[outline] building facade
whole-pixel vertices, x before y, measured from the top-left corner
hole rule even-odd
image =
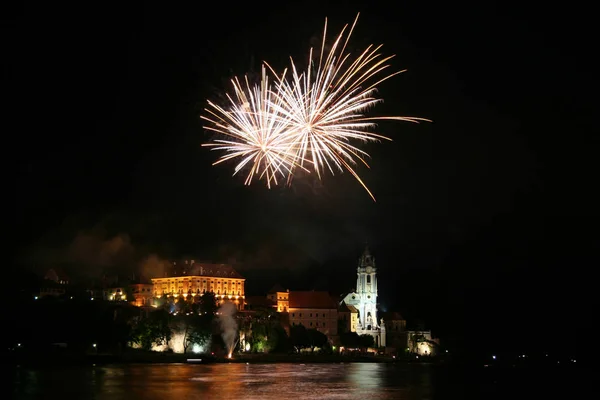
[[[386,347],[386,340],[385,325],[378,318],[377,311],[377,298],[378,294],[377,281],[377,271],[374,258],[370,253],[369,249],[366,248],[359,260],[357,271],[357,280],[356,289],[344,297],[341,303],[354,307],[358,312],[358,320],[355,332],[360,335],[366,334],[373,336],[376,347]]]
[[[276,308],[277,312],[287,312],[289,308],[289,289],[285,290],[278,283],[268,292],[267,298],[274,303]]]
[[[132,283],[131,286],[131,293],[133,297],[133,304],[139,307],[149,307],[153,305],[153,284],[143,283]]]
[[[338,315],[337,310],[338,306],[336,301],[330,296],[328,292],[320,291],[289,291],[289,304],[288,313],[290,326],[301,325],[308,329],[315,329],[325,334],[331,339],[338,335]]]
[[[358,325],[358,310],[354,306],[345,304],[343,301],[338,308],[338,319],[340,322],[340,329],[343,329],[343,332],[356,332]]]
[[[166,271],[167,276],[159,278],[152,278],[153,290],[153,295],[158,298],[165,297],[171,297],[175,298],[182,297],[187,300],[194,301],[195,297],[202,296],[204,293],[213,292],[219,304],[228,301],[233,302],[240,311],[244,306],[245,291],[244,287],[245,279],[229,265],[225,264],[215,264],[197,263],[193,260],[190,261],[186,260],[179,264],[174,261],[171,271]]]

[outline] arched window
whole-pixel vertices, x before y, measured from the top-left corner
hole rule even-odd
[[[371,276],[369,275],[367,275],[367,284],[370,284],[371,282]]]

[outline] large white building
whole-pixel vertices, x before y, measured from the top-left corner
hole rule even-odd
[[[352,306],[358,310],[358,321],[355,332],[360,335],[367,334],[373,336],[376,347],[386,347],[386,338],[385,327],[382,320],[380,321],[377,314],[377,297],[378,293],[377,286],[377,272],[374,258],[370,253],[368,248],[366,248],[359,260],[357,271],[357,282],[355,290],[345,296],[340,304],[343,302],[347,305]]]

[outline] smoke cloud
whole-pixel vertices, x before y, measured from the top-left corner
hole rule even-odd
[[[141,261],[139,268],[141,275],[147,278],[151,278],[164,277],[166,271],[169,264],[169,260],[165,260],[154,254],[152,254]]]
[[[223,341],[225,344],[228,356],[230,357],[237,343],[238,325],[234,317],[237,311],[236,306],[232,303],[226,302],[218,309],[219,321],[222,333],[221,333]]]
[[[107,267],[126,264],[130,263],[135,254],[135,250],[128,235],[124,234],[119,234],[113,237],[107,239],[100,237],[93,233],[78,233],[71,242],[66,251],[65,260],[67,263],[87,265],[102,267]]]

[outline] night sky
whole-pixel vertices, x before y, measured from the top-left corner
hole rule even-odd
[[[277,281],[293,289],[321,288],[337,292],[354,287],[356,263],[367,241],[378,262],[382,307],[397,310],[445,334],[478,330],[493,343],[521,344],[524,336],[544,337],[544,347],[568,330],[584,333],[591,296],[590,270],[598,265],[597,207],[594,138],[591,117],[593,100],[592,27],[583,9],[524,8],[508,2],[468,4],[395,4],[376,1],[336,4],[323,1],[272,4],[223,2],[190,8],[167,5],[109,7],[32,5],[5,11],[3,47],[8,112],[4,122],[4,155],[14,186],[7,193],[15,205],[8,209],[10,247],[15,250],[11,271],[43,270],[55,265],[76,265],[81,275],[137,269],[148,256],[237,263],[248,280],[248,291],[262,292]],[[433,123],[382,122],[379,131],[395,141],[365,146],[372,156],[371,169],[359,171],[378,200],[375,204],[349,174],[326,176],[322,183],[303,177],[291,188],[268,189],[260,182],[246,188],[241,177],[231,177],[232,165],[210,166],[219,155],[200,146],[210,138],[198,118],[208,99],[219,99],[232,76],[259,72],[262,59],[282,68],[290,55],[303,61],[312,40],[321,36],[325,16],[329,18],[331,32],[337,32],[360,11],[361,17],[351,43],[357,51],[372,43],[384,43],[383,54],[397,54],[392,66],[409,70],[379,87],[384,102],[373,114],[415,116],[433,119]]]

